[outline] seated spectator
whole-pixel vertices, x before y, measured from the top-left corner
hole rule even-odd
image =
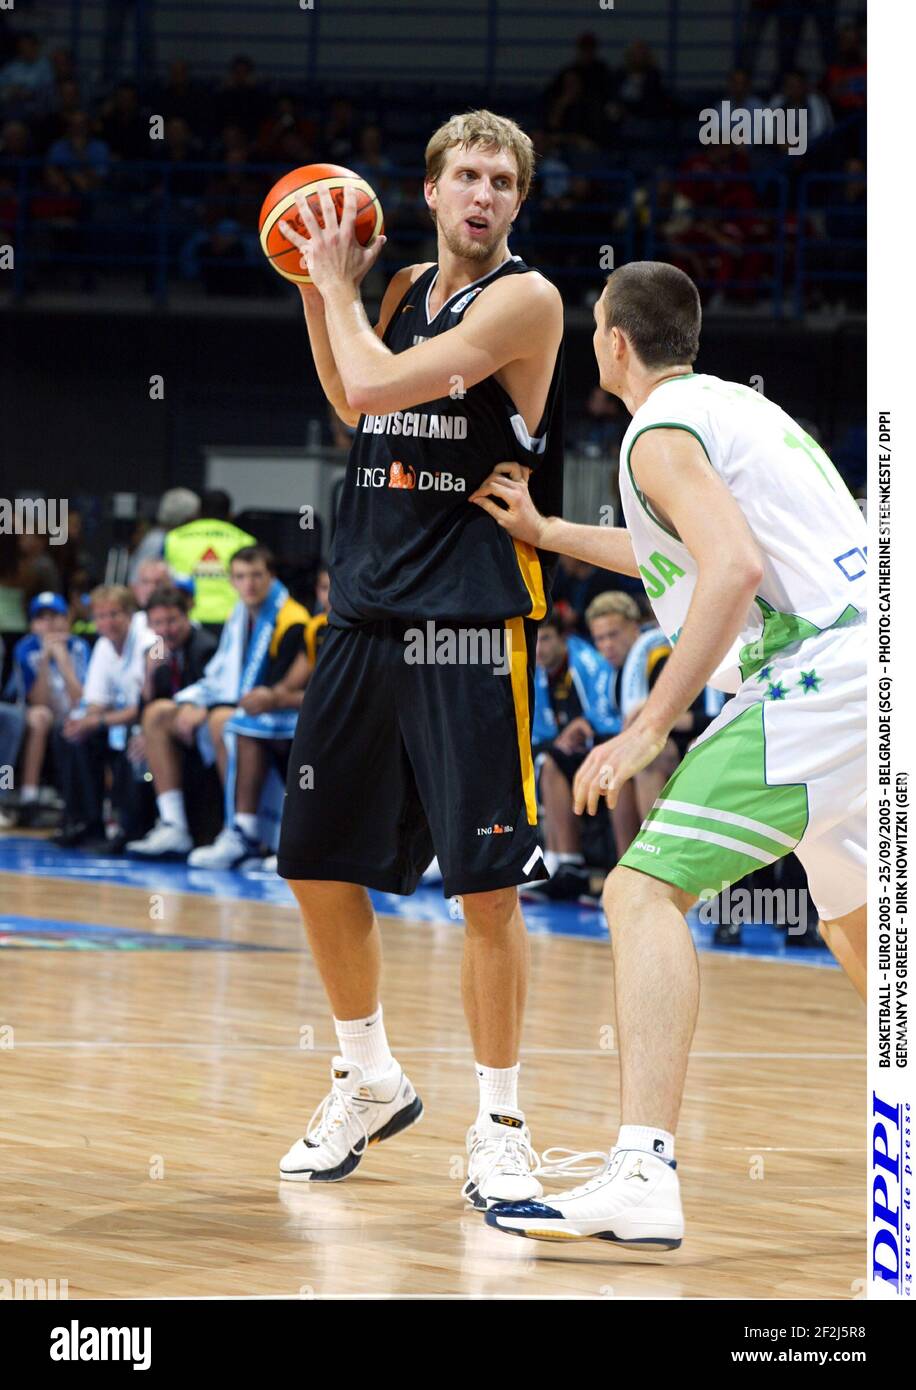
[[[146,741],[142,729],[143,712],[155,701],[172,700],[181,689],[200,680],[217,647],[217,639],[212,633],[193,623],[189,616],[194,597],[186,590],[166,582],[157,586],[150,595],[146,607],[146,616],[150,631],[155,639],[146,654],[146,671],[137,722],[127,747],[128,758],[138,773],[147,771]],[[205,770],[195,750],[188,750],[189,774],[184,781],[194,787],[202,784]]]
[[[47,149],[56,142],[66,137],[71,116],[84,110],[79,85],[75,78],[69,77],[58,82],[49,104],[50,110],[36,128],[38,148]]]
[[[623,67],[612,75],[609,113],[613,119],[620,120],[625,117],[650,120],[665,114],[669,108],[669,99],[664,89],[661,72],[651,49],[644,40],[635,40],[625,51]]]
[[[80,703],[65,721],[54,741],[65,808],[65,827],[56,842],[67,847],[77,846],[116,852],[138,831],[135,783],[132,768],[125,754],[129,728],[136,722],[146,666],[146,652],[155,640],[144,619],[142,626],[136,622],[136,598],[127,587],[102,585],[91,594],[93,619],[100,635],[92,649]],[[112,775],[111,799],[119,829],[112,840],[106,840],[103,812],[106,767]]]
[[[807,122],[807,140],[809,148],[813,143],[833,129],[834,119],[829,103],[821,93],[813,89],[805,73],[798,69],[785,72],[779,91],[772,96],[770,103],[772,108],[805,111]]]
[[[839,116],[849,115],[864,110],[866,104],[867,86],[867,67],[863,41],[856,25],[850,24],[842,27],[838,34],[836,57],[827,70],[825,82],[826,93],[835,113]]]
[[[321,647],[328,634],[328,618],[331,611],[330,588],[330,573],[327,565],[321,565],[316,578],[314,611],[306,626],[305,641],[309,677],[314,667]]]
[[[729,126],[731,114],[737,109],[753,112],[764,109],[764,101],[753,89],[751,76],[747,68],[735,67],[729,77],[725,96],[715,104],[724,127]]]
[[[11,113],[40,115],[51,98],[55,83],[54,70],[48,58],[42,54],[39,40],[34,33],[27,31],[16,35],[16,55],[0,69],[0,104]]]
[[[0,703],[0,792],[6,802],[6,794],[14,790],[14,772],[25,729],[25,713],[21,702],[13,702],[15,691],[4,691]],[[11,814],[0,805],[0,830],[15,827],[18,818],[15,813]],[[5,642],[0,634],[0,671],[5,661]]]
[[[202,85],[191,77],[188,63],[182,59],[176,59],[169,66],[166,81],[156,94],[155,107],[166,119],[179,118],[188,132],[205,133],[208,117],[209,97]]]
[[[619,399],[604,390],[600,385],[595,385],[590,393],[586,404],[584,421],[580,427],[577,443],[588,456],[615,459],[619,454],[619,448],[627,427],[625,411]]]
[[[164,543],[164,557],[174,575],[189,577],[194,583],[195,603],[192,615],[195,621],[218,628],[226,621],[237,605],[237,594],[229,575],[229,558],[242,548],[257,545],[256,539],[235,525],[230,519],[232,508],[231,498],[224,490],[214,489],[204,493],[201,500],[199,517],[169,530]]]
[[[624,729],[634,720],[662,671],[672,648],[661,629],[654,625],[643,626],[640,609],[631,595],[618,591],[599,594],[589,606],[586,617],[594,646],[614,670],[611,701]],[[685,713],[679,717],[664,748],[655,760],[621,787],[613,815],[613,824],[618,857],[622,856],[689,745],[717,714],[724,700],[718,693],[704,690]]]
[[[216,118],[215,125],[220,129],[229,125],[241,127],[248,139],[254,137],[269,105],[269,97],[256,73],[253,61],[247,55],[240,55],[232,60],[227,74],[217,90],[213,99],[213,107]],[[329,149],[327,157],[333,157]]]
[[[348,97],[336,96],[330,103],[328,118],[322,135],[321,146],[326,158],[333,162],[339,162],[348,165],[356,149],[360,124],[357,117],[353,103]]]
[[[291,93],[282,93],[277,97],[272,109],[261,123],[253,156],[257,162],[273,162],[291,158],[304,163],[312,162],[315,124],[305,117],[299,99]]]
[[[563,865],[584,865],[581,843],[581,820],[573,813],[572,786],[575,775],[591,748],[619,731],[620,720],[612,700],[613,669],[591,644],[574,635],[564,636],[558,619],[550,617],[539,626],[534,683],[535,701],[532,728],[532,746],[538,773],[539,797],[544,809],[545,864],[552,876]]]
[[[95,191],[106,179],[110,170],[110,153],[105,142],[93,136],[89,116],[83,111],[75,111],[68,117],[66,135],[51,146],[47,156],[46,179],[52,190],[62,195],[83,195]]]
[[[182,688],[174,698],[156,699],[144,709],[142,727],[148,764],[153,775],[159,819],[150,834],[128,846],[129,853],[141,858],[185,857],[193,848],[182,790],[181,745],[190,747],[195,741],[207,762],[216,761],[228,801],[226,824],[213,849],[221,867],[230,867],[258,850],[256,810],[239,809],[235,801],[238,761],[223,734],[233,716],[278,714],[294,708],[286,682],[297,656],[304,658],[304,633],[309,614],[295,601],[275,575],[275,562],[266,546],[244,546],[231,557],[228,572],[239,599],[223,629],[217,650],[200,679]],[[274,727],[286,734],[287,722],[281,719],[261,722],[257,735],[246,725],[247,734],[274,738]],[[252,787],[246,762],[245,795]],[[256,749],[250,762],[261,764],[261,753]]]
[[[38,816],[41,775],[52,731],[59,730],[81,700],[90,657],[90,646],[82,637],[71,635],[68,605],[63,596],[49,591],[37,595],[29,606],[30,633],[19,640],[13,650],[12,688],[24,709],[25,727],[20,766],[19,827],[31,828]]]
[[[151,596],[156,589],[174,581],[169,567],[165,560],[150,557],[145,559],[138,565],[130,587],[136,602],[137,610],[132,623],[140,634],[149,627],[146,611]]]
[[[564,625],[574,627],[581,636],[588,636],[589,631],[585,616],[588,606],[597,595],[611,588],[644,596],[644,588],[641,579],[615,574],[569,556],[560,556],[552,591],[553,604],[564,621]]]
[[[112,154],[122,160],[148,160],[155,157],[156,146],[151,144],[149,123],[141,109],[138,89],[135,83],[126,80],[119,83],[112,95],[102,108],[100,133]]]

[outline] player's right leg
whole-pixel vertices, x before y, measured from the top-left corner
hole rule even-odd
[[[411,1083],[391,1053],[386,1037],[379,998],[381,946],[377,922],[366,889],[349,883],[295,880],[289,882],[300,907],[312,954],[328,996],[343,1055],[333,1058],[331,1090],[311,1118],[305,1135],[296,1141],[279,1163],[282,1178],[299,1181],[340,1181],[356,1168],[370,1145],[394,1136],[420,1119],[423,1107]]]
[[[282,1178],[298,1181],[339,1181],[354,1170],[370,1145],[394,1136],[421,1118],[423,1105],[389,1049],[379,998],[380,938],[366,886],[397,893],[412,892],[432,855],[432,845],[398,727],[390,663],[401,658],[402,647],[388,641],[387,624],[375,623],[353,631],[331,629],[306,692],[290,756],[277,871],[290,882],[299,903],[314,959],[331,1005],[340,1053],[332,1062],[332,1087],[300,1137],[279,1163]]]
[[[866,998],[867,910],[865,905],[844,916],[830,921],[819,921],[820,934],[864,1002]]]

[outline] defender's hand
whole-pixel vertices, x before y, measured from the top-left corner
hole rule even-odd
[[[610,809],[615,805],[622,785],[654,760],[667,743],[667,732],[663,733],[634,724],[618,736],[595,747],[582,765],[575,777],[573,788],[574,812],[581,815],[586,808],[590,815],[594,815],[602,798]]]
[[[536,510],[528,489],[528,470],[517,464],[504,463],[498,465],[485,481],[468,499],[479,506],[495,519],[499,525],[515,538],[537,547],[548,521]],[[506,504],[500,507],[494,498]]]

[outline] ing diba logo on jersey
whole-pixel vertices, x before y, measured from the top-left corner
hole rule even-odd
[[[407,490],[465,493],[466,489],[466,478],[446,471],[416,470],[410,465],[394,459],[387,469],[382,466],[357,466],[355,481],[357,487],[380,488]]]

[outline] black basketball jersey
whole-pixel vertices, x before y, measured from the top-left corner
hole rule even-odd
[[[459,393],[384,416],[360,416],[342,490],[331,557],[332,624],[343,627],[390,617],[461,619],[480,624],[518,616],[543,617],[555,560],[514,539],[468,498],[500,462],[515,461],[533,469],[529,487],[538,509],[547,514],[561,513],[564,427],[563,350],[561,343],[542,420],[532,437],[508,393],[492,376]],[[456,292],[430,320],[427,301],[439,269],[435,265],[419,276],[393,312],[382,341],[397,353],[456,327],[472,302],[500,277],[530,271],[520,257],[512,256],[486,276]]]

